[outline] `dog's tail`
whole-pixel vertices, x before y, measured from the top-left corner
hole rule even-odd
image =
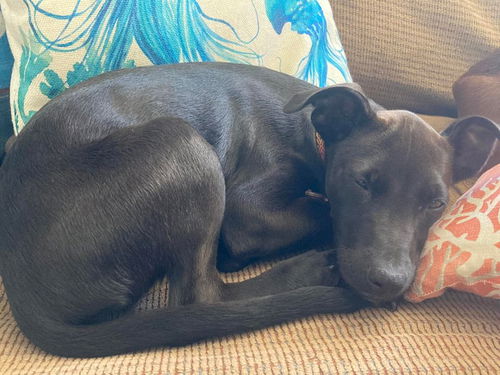
[[[160,309],[131,313],[103,323],[84,325],[74,325],[37,316],[26,311],[26,315],[17,308],[24,305],[12,307],[19,325],[27,337],[35,344],[49,353],[66,357],[95,357],[106,356],[141,350],[157,346],[179,346],[193,343],[205,339],[229,335],[262,328],[315,314],[350,312],[362,307],[363,302],[344,288],[316,286],[298,289],[285,293],[250,299],[209,304],[194,304],[171,309]]]

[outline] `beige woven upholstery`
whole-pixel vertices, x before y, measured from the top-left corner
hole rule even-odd
[[[349,315],[318,316],[252,333],[205,342],[188,347],[171,349],[163,348],[146,352],[96,359],[67,359],[47,355],[32,345],[19,331],[10,313],[6,296],[0,282],[0,375],[46,374],[51,375],[162,374],[394,374],[500,374],[498,355],[500,351],[500,305],[498,301],[484,299],[468,294],[448,292],[442,297],[419,304],[406,303],[396,312],[379,309],[368,309]],[[144,298],[138,309],[159,308],[166,305],[166,283],[161,283]],[[268,268],[270,264],[260,264],[234,274],[226,274],[226,281],[233,282],[254,276]],[[438,130],[443,129],[452,120],[448,118],[434,118],[422,116]],[[471,185],[470,181],[459,186],[461,193]],[[458,197],[458,192],[453,192],[453,200]]]
[[[450,0],[440,1],[398,0],[381,1],[365,0],[348,1],[342,0],[329,0],[333,7],[333,12],[349,62],[349,66],[354,80],[358,82],[370,96],[388,108],[404,108],[418,112],[439,115],[454,115],[454,107],[451,89],[453,82],[473,64],[484,58],[495,49],[500,47],[500,0]]]
[[[418,374],[499,374],[498,355],[500,348],[500,305],[492,300],[483,300],[472,295],[449,293],[443,297],[416,305],[407,303],[395,313],[380,309],[368,309],[357,313],[340,316],[318,316],[297,322],[239,336],[206,342],[183,348],[165,349],[98,359],[67,359],[47,355],[29,343],[19,331],[10,313],[3,287],[0,286],[0,375],[46,374],[50,375],[161,374],[385,374]],[[149,294],[142,304],[141,308],[155,308],[164,305],[166,292],[164,284]],[[230,279],[235,280],[254,275],[261,270],[262,266],[231,275]]]

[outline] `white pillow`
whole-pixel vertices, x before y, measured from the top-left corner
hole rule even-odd
[[[224,61],[264,66],[296,76],[320,86],[351,81],[346,59],[334,22],[328,0],[299,1],[257,0],[231,0],[221,1],[199,0],[111,0],[107,1],[85,0],[40,0],[34,1],[0,0],[5,17],[8,37],[15,61],[11,86],[11,106],[15,133],[19,132],[37,110],[68,87],[105,71],[137,66],[195,61]]]

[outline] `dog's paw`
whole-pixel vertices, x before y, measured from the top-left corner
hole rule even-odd
[[[283,261],[276,266],[277,276],[283,279],[282,281],[290,288],[298,288],[310,286],[337,286],[340,280],[340,274],[335,263],[335,254],[334,250],[320,251],[313,250]]]

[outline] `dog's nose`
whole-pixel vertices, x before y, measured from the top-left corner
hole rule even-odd
[[[407,285],[407,277],[405,273],[399,272],[393,272],[383,269],[371,269],[368,274],[368,280],[375,293],[381,297],[389,297],[396,296],[403,292],[403,288]]]

